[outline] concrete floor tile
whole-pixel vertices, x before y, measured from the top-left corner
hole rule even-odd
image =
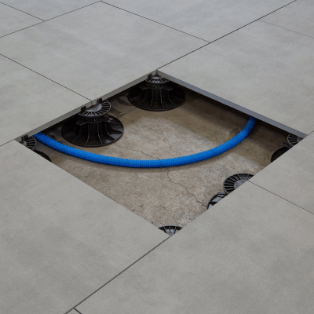
[[[14,141],[0,147],[0,250],[1,254],[0,271],[1,277],[0,292],[1,298],[0,313],[12,314],[21,313],[26,314],[43,313],[48,314],[65,313],[167,238],[167,235],[103,195],[99,193],[17,142]]]
[[[262,19],[264,21],[290,30],[295,31],[308,36],[314,37],[314,21],[313,17],[314,13],[314,2],[311,0],[299,0],[269,15]]]
[[[175,313],[188,314],[192,313],[231,314],[237,313],[246,314],[312,314],[314,306],[313,292],[314,286],[313,264],[314,260],[314,215],[248,182],[239,188],[185,228],[78,306],[78,310],[85,314],[98,314],[111,313],[120,314],[131,313],[144,314]]]
[[[313,161],[314,149],[314,133],[307,137],[302,141],[270,165],[256,175],[252,180],[252,182],[281,197],[313,213],[314,213],[314,198],[313,194],[314,188],[314,165]]]
[[[271,25],[264,22],[256,22],[158,70],[160,74],[187,87],[278,127],[301,136],[305,136],[314,130],[314,97],[313,90],[314,80],[313,76],[314,68],[314,42],[312,38]]]
[[[153,0],[149,1],[143,0],[132,1],[126,0],[107,0],[103,1],[158,22],[203,39],[209,41],[213,41],[238,29],[291,2],[291,0],[265,0],[261,1],[241,0],[213,0],[209,1],[205,0],[196,0],[192,1],[180,0],[166,1],[168,0]]]
[[[25,28],[42,22],[41,20],[24,13],[5,5],[1,3],[0,4],[0,37],[7,35]]]
[[[0,145],[26,134],[35,134],[41,127],[45,128],[48,126],[60,121],[60,116],[64,116],[61,120],[68,116],[72,115],[80,110],[80,108],[90,103],[90,101],[63,87],[4,57],[0,56],[0,102],[1,106],[0,125]]]
[[[90,4],[97,2],[97,0],[47,0],[2,0],[2,2],[15,8],[44,20],[47,20],[55,17],[78,9]]]
[[[103,96],[108,97],[144,79],[150,73],[160,67],[204,45],[204,41],[171,29],[103,3],[97,3],[92,5],[44,23],[30,31],[26,30],[13,35],[0,41],[0,52],[18,62],[92,100]]]

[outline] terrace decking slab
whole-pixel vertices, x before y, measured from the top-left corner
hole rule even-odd
[[[314,129],[314,95],[313,91],[314,79],[313,75],[314,71],[314,39],[267,23],[258,21],[250,25],[158,70],[160,74],[187,87],[278,127],[301,136],[311,133]]]
[[[274,162],[252,178],[252,182],[285,199],[313,213],[314,213],[314,198],[313,194],[314,188],[314,165],[313,161],[314,151],[314,133],[307,137]]]
[[[314,13],[314,2],[311,0],[299,0],[269,15],[262,19],[264,21],[275,25],[281,27],[309,36],[314,38],[314,21],[313,17]]]
[[[97,2],[96,0],[46,0],[2,0],[2,2],[15,8],[44,20],[47,20],[83,7],[90,4]]]
[[[127,12],[102,3],[97,3],[92,5],[43,23],[37,27],[14,34],[0,41],[0,53],[59,83],[64,86],[92,100],[103,96],[108,97],[120,91],[141,81],[158,68],[204,45],[203,41]]]
[[[83,314],[98,314],[111,313],[120,314],[131,313],[144,314],[175,313],[188,314],[192,313],[231,314],[237,313],[248,314],[312,314],[314,306],[313,292],[314,286],[313,264],[314,260],[314,215],[249,182],[243,185],[171,238],[81,304],[76,308]]]
[[[106,0],[105,2],[137,14],[192,35],[208,41],[213,41],[238,29],[291,2],[291,0],[266,0],[262,1],[240,0],[210,0],[212,1],[200,0],[193,1],[179,0],[170,1],[164,0],[153,0],[149,1],[143,0],[134,1],[124,0]]]
[[[0,118],[0,145],[4,144],[27,133],[34,134],[40,127],[44,128],[57,122],[63,116],[61,120],[72,115],[85,105],[90,104],[89,100],[83,97],[20,65],[0,55],[0,93],[1,97],[0,102],[1,113]]]
[[[166,239],[167,235],[105,196],[99,193],[17,142],[14,141],[0,147],[0,246],[1,256],[0,269],[1,277],[0,292],[1,298],[0,313],[13,314],[19,313],[28,314],[40,313],[53,314],[66,312]]]
[[[1,3],[0,4],[0,37],[7,35],[25,28],[42,22],[41,20],[19,11],[12,8]]]

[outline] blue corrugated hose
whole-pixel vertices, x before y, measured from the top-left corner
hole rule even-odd
[[[93,162],[115,166],[137,168],[157,168],[179,166],[202,161],[219,155],[236,146],[246,138],[253,129],[256,123],[256,118],[250,117],[249,121],[240,133],[230,140],[216,147],[206,151],[191,155],[181,157],[157,160],[141,160],[127,159],[107,156],[83,151],[79,149],[70,147],[60,143],[50,138],[42,133],[39,133],[34,136],[37,140],[49,147],[68,155]]]

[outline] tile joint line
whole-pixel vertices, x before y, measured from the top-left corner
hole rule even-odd
[[[271,23],[267,21],[261,20],[261,22],[263,22],[269,25],[275,26],[275,27],[279,28],[295,33],[303,36],[308,37],[312,39],[314,39],[314,37],[310,36],[306,34],[301,33],[294,30],[289,29],[285,27],[277,25],[273,23]]]
[[[2,4],[16,10],[28,15],[34,18],[38,19],[42,21],[44,21],[44,20],[29,13],[23,11],[19,9],[5,3],[1,2],[0,3]]]
[[[23,11],[7,4],[2,2],[0,2],[2,4],[12,8],[25,14],[27,14],[42,21],[43,22],[49,21],[51,20],[62,16],[76,11],[92,5],[96,3],[102,2],[103,1],[99,0],[92,3],[86,5],[82,7],[80,7],[71,11],[58,15],[46,20],[40,18],[29,13]],[[39,22],[38,24],[40,24]],[[36,23],[35,25],[37,25]]]
[[[275,9],[275,10],[268,13],[255,20],[254,20],[251,22],[225,35],[209,43],[212,43],[221,39],[231,34],[256,22],[256,21],[260,21],[267,16],[272,14],[277,11],[278,11],[287,6],[291,4],[292,3],[296,2],[298,0],[294,0],[290,2],[277,9]]]
[[[249,23],[242,26],[235,30],[231,31],[231,32],[220,37],[210,42],[207,41],[207,44],[196,49],[168,63],[167,63],[160,67],[156,69],[157,72],[159,68],[160,69],[178,60],[185,57],[190,54],[194,53],[194,52],[203,48],[206,46],[210,45],[210,44],[215,42],[243,28],[257,21],[259,21],[265,17],[291,4],[292,3],[297,1],[298,0],[293,0],[293,1],[271,12]],[[133,14],[135,14],[134,12]],[[188,35],[190,35],[189,33]],[[191,36],[193,36],[192,34]]]
[[[0,147],[1,147],[8,144],[13,141],[15,141],[15,139],[11,140],[8,141],[8,142],[1,144],[0,143]]]
[[[0,36],[0,39],[6,37],[24,30],[40,24],[44,23],[44,21],[41,21],[37,23],[26,27],[10,33]]]
[[[102,2],[104,4],[111,6],[118,9],[126,12],[130,14],[132,14],[150,21],[166,27],[174,30],[185,34],[187,35],[203,41],[207,43],[211,43],[210,42],[206,40],[191,34],[187,33],[183,31],[167,25],[154,20],[148,18],[138,14],[134,12],[129,11],[125,9],[114,5],[106,2],[104,1],[99,1]]]
[[[94,5],[94,4],[102,2],[103,1],[100,0],[96,1],[92,3],[88,4],[84,6],[73,10],[59,15],[43,21],[50,21],[56,18],[58,18],[62,16],[66,15],[79,10],[86,8],[86,7]]]
[[[77,312],[76,307],[77,307],[88,299],[100,290],[106,286],[111,282],[121,275],[133,266],[144,258],[149,254],[152,252],[167,241],[168,239],[169,241],[170,237],[168,237],[146,253],[131,264],[108,281],[103,285],[97,289],[92,293],[85,298],[73,307],[68,311],[64,314],[70,314],[70,313],[74,308]]]
[[[314,215],[314,213],[313,213],[310,211],[306,209],[301,206],[294,203],[275,193],[259,185],[251,181],[248,181],[252,184],[272,194],[292,204],[304,210],[313,215]]]
[[[87,97],[80,94],[61,84],[47,77],[42,74],[39,73],[16,61],[0,53],[0,56],[4,57],[13,62],[14,62],[19,65],[45,78],[56,84],[57,84],[62,87],[65,88],[70,91],[86,99],[91,102],[92,100],[88,98]]]

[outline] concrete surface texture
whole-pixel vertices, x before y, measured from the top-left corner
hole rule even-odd
[[[31,26],[42,22],[41,20],[19,11],[12,8],[1,3],[0,4],[0,37],[7,35],[20,30]]]
[[[39,128],[55,124],[61,116],[71,116],[82,107],[90,103],[90,101],[40,75],[0,55],[0,84],[1,104],[0,127],[0,145],[26,134],[36,133]]]
[[[167,238],[166,234],[151,225],[116,203],[65,172],[18,143],[14,141],[0,147],[0,248],[1,256],[0,271],[1,275],[0,292],[1,298],[0,313],[13,314],[20,313],[27,314],[42,313],[49,314],[64,313],[128,267]]]
[[[314,201],[313,197],[314,185],[314,179],[313,175],[314,171],[313,157],[314,151],[314,134],[311,134],[273,163],[273,164],[266,168],[251,180],[256,184],[289,201],[313,213],[314,213]]]
[[[212,0],[211,1],[201,0],[192,1],[180,0],[169,1],[165,0],[153,0],[149,1],[143,0],[134,1],[124,0],[106,0],[105,2],[147,18],[176,29],[203,39],[207,41],[213,41],[230,33],[288,4],[292,0],[265,0],[263,1],[253,0]]]
[[[91,4],[97,2],[96,0],[46,0],[2,0],[1,2],[11,6],[17,9],[37,17],[43,20],[47,20],[83,7]]]
[[[271,156],[281,145],[286,139],[286,133],[267,125],[260,123],[246,140],[233,149],[218,157],[203,162],[185,166],[160,169],[133,169],[108,166],[81,160],[55,151],[38,143],[37,148],[47,154],[55,164],[138,215],[157,226],[170,224],[184,226],[205,211],[210,198],[223,189],[223,182],[227,177],[236,173],[247,173],[256,174],[270,163]],[[117,142],[105,147],[81,149],[99,154],[125,158],[144,159],[155,159],[172,158],[200,152],[215,147],[232,138],[241,130],[248,121],[249,117],[225,106],[216,103],[198,94],[185,90],[186,100],[182,106],[173,110],[164,112],[150,112],[139,109],[128,103],[125,93],[109,99],[113,106],[111,114],[120,119],[124,125],[125,131],[123,137]],[[78,147],[69,143],[61,136],[61,124],[46,131],[47,135],[69,146]]]
[[[293,31],[312,37],[314,37],[314,21],[313,17],[314,13],[314,2],[311,0],[299,0],[284,8],[269,15],[262,19],[264,21],[287,29]]]
[[[202,46],[205,42],[153,22],[102,3],[92,5],[65,15],[18,33],[13,34],[0,40],[0,53],[84,96],[92,100],[104,96],[109,96],[115,94],[119,91],[140,81],[154,70]]]
[[[314,307],[313,291],[314,287],[313,261],[314,255],[314,215],[267,191],[248,182],[217,204],[212,210],[208,211],[114,280],[77,307],[82,314],[126,313],[149,314],[166,313],[199,314],[204,313],[221,314],[248,313],[261,314],[311,314]]]
[[[314,69],[314,57],[312,52],[314,48],[314,40],[309,37],[258,21],[169,65],[158,70],[161,74],[197,91],[267,122],[293,133],[302,136],[309,134],[314,130],[314,112],[313,108],[314,96],[312,87],[314,83],[313,73]]]

